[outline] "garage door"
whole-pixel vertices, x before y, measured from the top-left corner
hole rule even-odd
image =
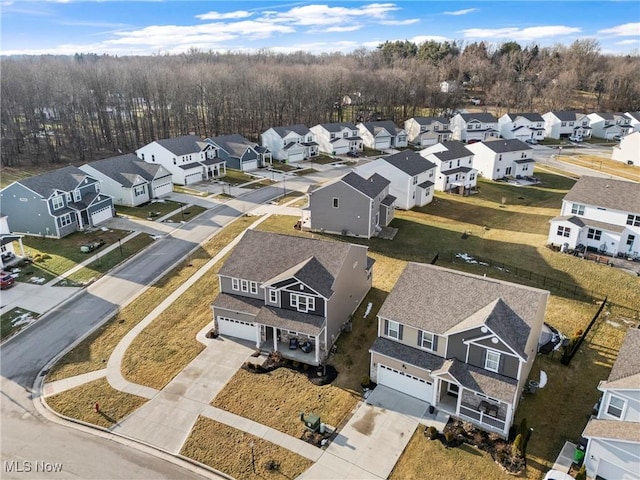
[[[171,181],[160,184],[159,184],[154,187],[154,191],[153,193],[154,197],[158,197],[172,193],[173,189],[173,185]]]
[[[245,171],[252,171],[257,169],[258,168],[258,164],[257,160],[253,160],[249,161],[243,162],[242,166],[242,170]]]
[[[289,152],[288,161],[291,162],[298,162],[304,160],[304,152],[294,153]]]
[[[606,480],[637,480],[638,476],[634,475],[630,472],[626,471],[610,462],[601,458],[598,466],[597,477]]]
[[[385,150],[390,148],[390,139],[386,139],[381,141],[376,139],[374,149],[379,150]]]
[[[234,337],[252,341],[256,341],[256,329],[253,323],[246,322],[219,316],[217,317],[218,323],[218,330],[220,335]]]
[[[349,148],[348,146],[344,146],[342,147],[333,147],[336,155],[346,155],[349,150]]]
[[[381,364],[378,364],[377,384],[386,386],[402,392],[408,395],[430,402],[432,401],[432,383],[420,378],[416,377]]]
[[[202,172],[197,172],[199,173],[194,173],[186,175],[185,176],[185,185],[186,185],[202,181]]]
[[[96,225],[111,218],[113,216],[111,207],[106,207],[91,213],[91,220],[93,225]]]

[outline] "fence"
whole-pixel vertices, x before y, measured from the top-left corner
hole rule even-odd
[[[589,332],[599,317],[603,310],[607,302],[607,298],[605,297],[596,313],[581,336],[571,345],[571,349],[565,350],[561,359],[561,364],[568,366]]]

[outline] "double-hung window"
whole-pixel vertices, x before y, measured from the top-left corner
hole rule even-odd
[[[253,281],[251,281],[250,284],[250,293],[255,294],[259,293],[258,292],[257,282]]]
[[[390,321],[388,323],[388,333],[387,331],[388,336],[393,338],[400,339],[400,325],[398,322]]]
[[[609,399],[607,410],[607,414],[617,418],[621,420],[624,409],[626,402],[621,398],[612,395]]]
[[[571,213],[577,215],[584,215],[585,207],[584,205],[576,204],[572,204],[572,206]]]
[[[52,199],[52,206],[53,210],[58,210],[64,207],[64,199],[62,195],[58,196],[57,196]]]
[[[249,281],[244,279],[241,279],[240,281],[241,291],[244,292],[248,292],[249,290]]]
[[[498,372],[499,369],[500,353],[491,350],[487,350],[485,361],[485,369],[496,372]]]
[[[424,331],[421,334],[421,347],[430,350],[434,350],[435,344],[434,339],[434,335],[431,333]]]
[[[240,289],[240,280],[236,278],[232,278],[232,290],[237,291],[241,290]]]
[[[587,234],[587,238],[599,241],[601,238],[602,232],[601,230],[589,228]]]
[[[274,289],[270,289],[269,292],[269,301],[272,303],[278,303],[278,298],[277,291]]]
[[[635,215],[629,214],[631,215],[628,215],[626,223],[627,225],[636,226],[640,226],[640,215]]]
[[[569,237],[571,229],[569,227],[559,226],[558,227],[557,234],[558,236]]]
[[[303,312],[313,311],[315,308],[315,298],[310,296],[295,294],[292,293],[290,297],[291,301],[291,306],[297,309],[298,311]]]

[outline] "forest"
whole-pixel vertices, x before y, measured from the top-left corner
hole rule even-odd
[[[191,133],[204,137],[238,133],[258,142],[260,133],[272,126],[302,123],[310,127],[323,122],[368,120],[372,113],[400,124],[414,115],[452,115],[457,109],[470,107],[469,98],[480,98],[494,114],[571,109],[586,111],[640,111],[639,55],[617,56],[603,54],[596,40],[582,38],[569,45],[546,47],[509,42],[494,46],[483,42],[467,43],[429,41],[419,44],[407,41],[384,42],[374,50],[360,49],[348,54],[273,53],[267,50],[249,54],[191,51],[178,55],[158,55],[143,57],[122,57],[80,53],[73,56],[7,56],[1,58],[1,164],[6,167],[41,166],[80,163],[132,151],[154,140]],[[447,93],[441,92],[441,81],[451,81],[460,86]]]

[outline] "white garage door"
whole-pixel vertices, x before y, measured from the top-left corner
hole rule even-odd
[[[601,458],[598,467],[597,475],[602,478],[606,480],[637,480],[638,476],[634,475],[630,472],[626,471],[610,462],[609,462]]]
[[[345,155],[348,153],[349,149],[349,146],[337,147],[334,146],[334,151],[336,155]]]
[[[246,322],[219,316],[217,317],[219,334],[243,339],[252,341],[256,341],[256,329],[253,323]]]
[[[377,383],[402,392],[408,395],[430,402],[432,401],[432,383],[425,380],[394,369],[384,365],[378,364]]]
[[[107,220],[113,216],[111,207],[106,207],[96,211],[91,214],[91,220],[93,225],[96,225],[102,222]]]
[[[154,192],[153,190],[154,197],[158,197],[172,193],[173,189],[173,185],[170,181],[165,183],[159,184],[154,187]]]
[[[298,162],[304,160],[304,152],[294,153],[290,152],[288,156],[288,161],[291,162]]]
[[[202,172],[197,172],[199,173],[193,173],[186,175],[185,176],[185,185],[186,185],[202,181]]]
[[[376,138],[374,149],[379,150],[385,150],[390,148],[390,139],[382,140],[377,140]]]
[[[249,161],[243,162],[242,166],[242,170],[245,171],[252,171],[258,169],[258,164],[257,160],[253,160]]]

